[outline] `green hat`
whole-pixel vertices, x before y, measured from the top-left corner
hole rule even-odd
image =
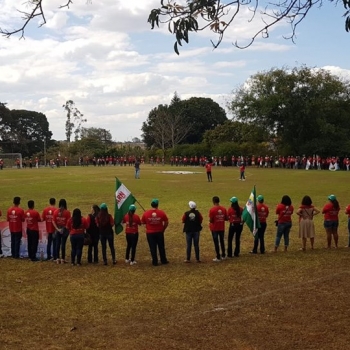
[[[136,211],[136,206],[133,204],[132,203],[129,207],[129,211]]]
[[[336,196],[332,194],[328,196],[328,198],[331,202],[332,201],[336,200]]]
[[[157,204],[159,204],[159,200],[155,198],[153,200],[152,198],[151,204],[159,205]]]
[[[238,198],[236,197],[232,197],[230,200],[231,203],[237,203],[238,202]]]
[[[107,209],[107,207],[106,203],[102,203],[100,206],[100,209]]]
[[[258,195],[257,199],[259,202],[263,202],[264,200],[264,199],[263,195]]]

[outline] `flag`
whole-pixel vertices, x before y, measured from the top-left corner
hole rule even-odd
[[[257,231],[260,227],[260,223],[258,217],[257,209],[256,204],[256,194],[255,185],[247,201],[244,209],[242,215],[243,221],[246,223],[255,238],[255,236]]]
[[[129,190],[126,188],[124,184],[123,185],[117,177],[116,180],[115,203],[114,221],[115,225],[115,233],[118,234],[122,232],[123,230],[122,222],[123,218],[128,211],[130,205],[135,203],[136,200]]]

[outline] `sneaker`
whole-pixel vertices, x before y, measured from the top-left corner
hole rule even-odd
[[[190,263],[192,261],[188,260],[184,260],[184,263]]]
[[[113,262],[113,265],[116,265],[117,263],[117,261],[115,259]]]
[[[68,262],[64,259],[61,259],[61,264],[64,264]]]
[[[138,263],[136,261],[132,261],[131,260],[130,265],[134,265]]]
[[[0,258],[3,258],[4,256],[5,255],[1,253],[0,256]]]
[[[248,252],[251,254],[257,254],[257,252],[253,251]]]
[[[215,258],[214,257],[213,262],[220,262],[221,260],[222,259]]]
[[[57,259],[56,262],[58,264],[62,263],[61,262],[61,259]]]
[[[226,256],[222,256],[221,260],[225,260],[226,258]]]
[[[125,263],[128,264],[132,261],[129,259],[125,259]]]
[[[80,265],[81,267],[81,263],[77,263],[78,268]]]

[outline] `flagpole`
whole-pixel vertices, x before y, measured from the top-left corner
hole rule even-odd
[[[139,201],[135,198],[135,200],[143,210],[144,211],[146,211]]]

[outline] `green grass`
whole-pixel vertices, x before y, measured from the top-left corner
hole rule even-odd
[[[160,201],[160,208],[166,211],[170,221],[165,240],[167,253],[170,264],[166,266],[152,267],[143,226],[140,235],[135,267],[124,264],[125,239],[124,232],[115,238],[118,262],[117,266],[87,265],[84,252],[84,264],[81,268],[47,262],[34,263],[24,260],[0,259],[0,349],[210,349],[217,347],[228,349],[346,349],[350,340],[348,329],[348,296],[350,251],[344,247],[347,243],[347,219],[344,213],[345,206],[350,202],[349,173],[342,172],[247,168],[247,181],[240,182],[238,168],[213,168],[213,183],[207,183],[204,168],[152,167],[144,164],[141,168],[141,179],[135,181],[133,167],[71,167],[55,169],[6,169],[0,172],[1,182],[0,208],[4,216],[14,196],[21,196],[23,209],[29,199],[35,200],[36,208],[41,212],[50,197],[66,198],[70,210],[79,207],[86,216],[92,204],[106,202],[113,214],[116,175],[124,183],[145,208],[149,208],[151,199],[157,197]],[[316,207],[321,209],[330,193],[337,195],[341,208],[339,234],[340,238],[339,249],[325,250],[326,241],[322,215],[315,217],[316,235],[314,251],[300,252],[296,214],[294,216],[289,253],[249,255],[254,240],[245,226],[242,236],[242,253],[240,258],[213,264],[214,249],[207,223],[207,217],[213,195],[219,195],[222,204],[228,207],[230,197],[236,196],[243,207],[254,184],[271,210],[266,237],[267,251],[272,250],[275,234],[274,209],[284,194],[289,194],[296,209],[304,195],[310,195]],[[195,201],[204,218],[200,242],[202,264],[184,264],[185,248],[181,219],[189,200]],[[187,170],[201,173],[188,175],[162,174],[164,170]],[[137,203],[138,213],[143,214]]]

